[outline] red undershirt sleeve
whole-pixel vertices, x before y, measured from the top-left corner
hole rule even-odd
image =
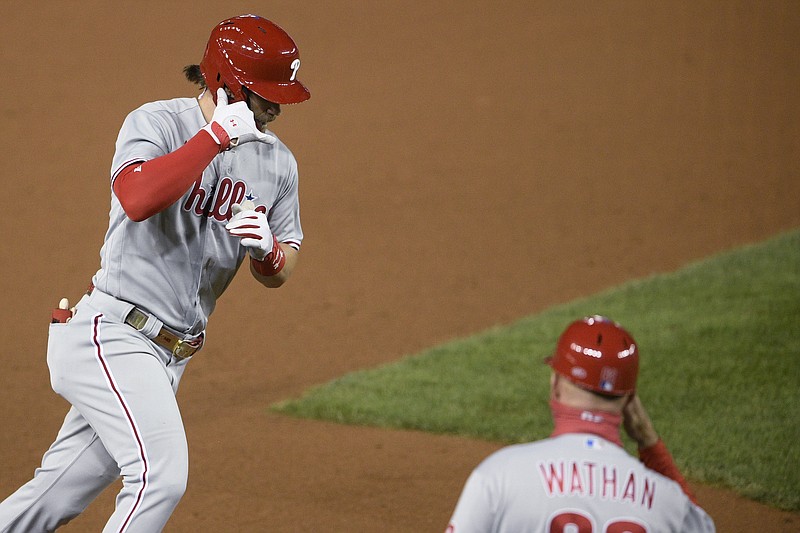
[[[130,164],[119,172],[113,184],[113,189],[127,216],[132,220],[137,222],[142,221],[162,211],[177,201],[196,180],[201,176],[203,171],[219,152],[219,146],[207,131],[201,130],[181,147],[170,153],[145,162]]]
[[[676,465],[664,442],[659,439],[657,443],[647,448],[639,449],[639,457],[645,466],[677,482],[681,487],[683,491],[690,499],[693,503],[698,504],[694,495]]]

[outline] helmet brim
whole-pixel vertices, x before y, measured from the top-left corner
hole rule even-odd
[[[253,82],[246,85],[247,89],[253,92],[264,99],[277,104],[295,104],[303,102],[309,99],[311,95],[307,87],[301,81],[296,80],[288,83],[260,82]]]

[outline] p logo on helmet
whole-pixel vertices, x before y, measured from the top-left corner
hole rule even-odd
[[[310,91],[296,78],[300,65],[299,51],[294,41],[284,30],[270,21],[256,15],[243,15],[222,21],[212,30],[200,68],[208,88],[214,96],[218,89],[223,86],[229,89],[235,101],[246,101],[245,89],[271,102],[278,104],[292,104],[302,102],[310,98]]]
[[[597,315],[572,322],[560,336],[554,355],[545,360],[557,373],[578,386],[598,393],[616,396],[621,396],[635,391],[639,364],[638,347],[632,335],[611,319]]]

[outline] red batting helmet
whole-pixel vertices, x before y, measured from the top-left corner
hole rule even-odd
[[[635,391],[639,362],[638,346],[632,336],[618,324],[608,318],[596,315],[572,322],[561,335],[554,355],[546,360],[553,370],[578,386],[603,394],[619,396]]]
[[[246,100],[243,87],[271,102],[279,104],[299,103],[310,98],[310,91],[296,78],[300,63],[298,49],[291,37],[274,23],[255,15],[243,15],[222,21],[212,30],[200,68],[208,88],[216,100],[216,91],[224,85],[232,92],[235,101]]]

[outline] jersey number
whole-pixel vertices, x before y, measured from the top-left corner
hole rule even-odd
[[[563,511],[551,518],[548,527],[548,533],[594,533],[594,524],[590,517],[577,510],[570,510],[568,511]],[[641,523],[633,522],[628,519],[616,519],[607,523],[603,529],[603,533],[648,533],[648,528]]]

